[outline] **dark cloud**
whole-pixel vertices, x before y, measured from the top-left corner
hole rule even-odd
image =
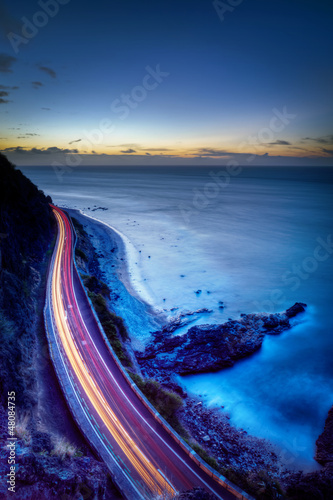
[[[9,93],[5,91],[0,91],[0,97],[4,97],[9,95]]]
[[[150,156],[152,155],[148,152],[144,153],[149,156]]]
[[[3,90],[15,90],[20,88],[17,86],[10,86],[0,85],[0,89]]]
[[[322,151],[326,154],[327,154],[331,156],[333,156],[333,152],[332,148],[331,150],[323,148],[322,147]]]
[[[7,148],[3,151],[9,153],[31,154],[54,154],[61,153],[65,154],[72,153],[78,153],[78,149],[64,149],[56,147],[50,147],[45,149],[33,148],[29,149],[18,146],[17,147],[13,147]]]
[[[46,73],[53,78],[56,78],[56,72],[52,69],[48,67],[42,66],[38,66],[38,68],[42,71]]]
[[[36,89],[37,89],[44,85],[42,82],[38,81],[35,81],[31,82],[33,87]]]
[[[311,141],[315,142],[319,144],[332,144],[333,142],[333,134],[331,135],[329,135],[315,138],[311,137],[307,137],[303,138],[303,141]]]
[[[82,141],[82,139],[77,139],[79,140],[74,140],[68,143],[70,144],[70,145],[74,143],[76,143]]]
[[[12,65],[17,59],[14,57],[4,53],[1,53],[0,56],[0,72],[7,73],[12,71],[11,67]]]
[[[126,154],[136,153],[137,152],[133,149],[129,149],[127,150],[121,151],[121,153]]]
[[[52,108],[43,107],[40,109],[45,110],[49,110]]]
[[[41,134],[33,133],[27,133],[24,135],[18,136],[17,139],[30,138],[28,137],[34,136],[38,136]]]
[[[13,102],[7,99],[4,99],[0,97],[0,104],[5,104],[11,102]]]
[[[200,156],[224,156],[229,154],[228,152],[224,151],[206,148],[202,148],[200,149],[199,149],[197,154]]]
[[[93,154],[98,154],[93,150],[90,152]]]
[[[291,143],[287,141],[283,140],[277,140],[275,141],[270,143],[266,143],[266,144],[271,145],[291,145]]]

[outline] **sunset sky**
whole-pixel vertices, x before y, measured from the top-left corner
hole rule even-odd
[[[0,7],[1,46],[0,51],[0,112],[1,118],[0,149],[19,165],[48,165],[54,162],[91,165],[224,165],[231,161],[255,165],[333,165],[333,158],[333,37],[332,33],[333,5],[331,1],[317,0],[284,1],[226,0],[224,12],[221,2],[186,0],[171,1],[69,0],[5,0]]]

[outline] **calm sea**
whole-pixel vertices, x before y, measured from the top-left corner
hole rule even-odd
[[[130,266],[134,286],[157,308],[169,310],[178,306],[178,311],[169,314],[206,307],[214,311],[198,319],[197,323],[215,323],[239,317],[240,313],[282,311],[298,300],[308,304],[307,313],[296,321],[293,328],[276,337],[267,337],[260,352],[232,368],[213,374],[190,376],[180,380],[189,390],[199,395],[211,406],[223,405],[230,415],[231,422],[256,436],[268,438],[282,446],[286,463],[291,467],[316,468],[313,458],[316,439],[322,431],[327,413],[333,402],[333,283],[333,169],[311,168],[245,168],[238,172],[229,173],[223,168],[145,168],[113,167],[75,168],[60,177],[51,168],[29,167],[22,170],[60,206],[78,208],[116,228],[131,241]],[[144,330],[139,335],[145,340],[150,333]],[[92,210],[102,206],[109,210]],[[219,308],[221,300],[225,309]]]

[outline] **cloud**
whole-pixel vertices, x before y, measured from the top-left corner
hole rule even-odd
[[[11,102],[13,102],[7,99],[4,99],[0,97],[0,104],[5,104]]]
[[[49,147],[45,149],[44,148],[40,149],[35,147],[30,149],[24,148],[20,146],[15,146],[17,147],[10,147],[3,150],[5,152],[9,153],[30,154],[50,154],[61,153],[65,154],[72,153],[78,153],[78,149],[68,149],[66,148],[64,149],[56,147]]]
[[[82,141],[82,139],[77,139],[79,140],[74,140],[68,143],[71,144],[76,143]]]
[[[224,156],[229,154],[228,152],[224,151],[206,148],[202,148],[200,149],[199,149],[197,154],[200,156]]]
[[[15,90],[20,88],[17,86],[10,86],[0,85],[0,89],[3,90]]]
[[[170,151],[170,149],[168,148],[142,148],[145,149],[147,151],[155,152],[166,151]]]
[[[140,145],[136,143],[126,143],[124,144],[113,145],[109,145],[106,147],[115,148],[120,148],[124,147],[131,148],[141,149]]]
[[[149,156],[150,156],[152,155],[148,152],[144,153]]]
[[[333,142],[333,133],[332,135],[328,135],[316,138],[311,137],[307,137],[303,138],[303,141],[311,141],[316,142],[319,144],[332,144]]]
[[[323,148],[322,147],[322,151],[326,154],[327,154],[331,156],[333,156],[333,152],[332,148],[331,150]]]
[[[36,89],[37,89],[44,85],[42,82],[38,81],[35,81],[31,82],[33,87]]]
[[[43,110],[51,110],[51,108],[45,107],[40,108]]]
[[[14,57],[4,53],[1,53],[0,56],[0,72],[7,73],[12,71],[11,67],[12,65],[17,59]]]
[[[17,136],[17,139],[21,139],[28,138],[32,136],[38,136],[41,134],[33,133],[26,133],[25,135]]]
[[[275,141],[270,143],[266,143],[264,144],[273,145],[291,145],[291,143],[287,141],[283,140],[277,140]]]
[[[133,149],[129,149],[127,150],[121,151],[121,153],[125,154],[129,154],[137,152]]]
[[[4,97],[9,95],[9,93],[5,91],[0,91],[0,97]]]
[[[56,72],[52,69],[48,67],[42,66],[38,66],[38,68],[42,71],[46,73],[53,78],[56,78]]]

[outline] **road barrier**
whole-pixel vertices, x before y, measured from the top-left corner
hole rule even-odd
[[[238,500],[255,500],[254,498],[235,485],[225,477],[219,474],[202,459],[179,435],[156,410],[133,381],[127,372],[124,368],[109,342],[92,303],[86,292],[81,276],[77,268],[75,257],[73,260],[76,272],[84,292],[88,300],[92,312],[100,329],[103,338],[114,360],[127,382],[136,393],[138,397],[154,417],[162,426],[168,434],[172,436],[190,458],[203,470],[212,478],[235,496]],[[75,229],[70,218],[69,218],[75,236],[74,251],[77,241]]]

